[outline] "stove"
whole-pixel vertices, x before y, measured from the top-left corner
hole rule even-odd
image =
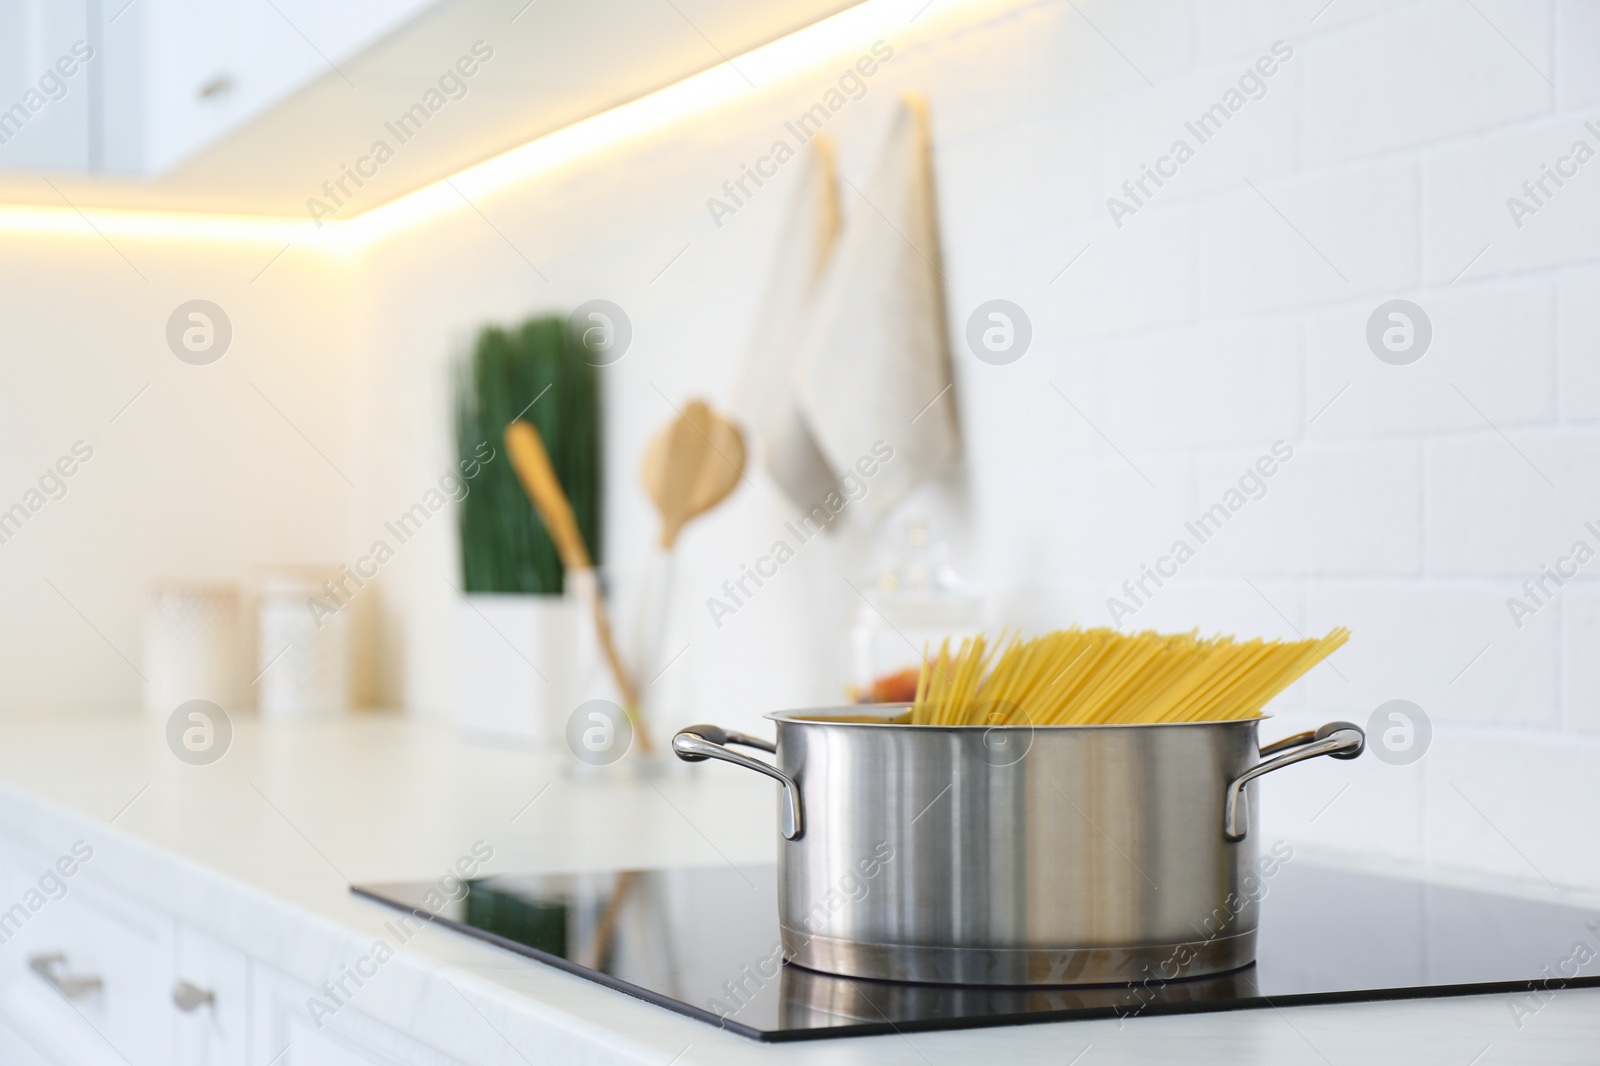
[[[1266,886],[1255,964],[1226,974],[1182,980],[1111,986],[1017,987],[938,986],[851,979],[807,970],[784,961],[779,946],[774,867],[682,868],[355,886],[353,892],[412,915],[389,924],[430,921],[754,1040],[770,1042],[1057,1021],[1500,992],[1514,995],[1510,1009],[1535,1012],[1553,989],[1600,985],[1590,959],[1600,958],[1600,912],[1437,885],[1313,866],[1302,861],[1284,864]]]

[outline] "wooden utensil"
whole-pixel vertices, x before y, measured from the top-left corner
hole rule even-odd
[[[554,543],[565,569],[569,572],[591,570],[593,566],[570,504],[554,471],[537,429],[526,421],[516,420],[505,429],[505,444],[514,469]],[[597,636],[624,703],[624,708],[633,724],[643,753],[649,755],[653,750],[653,743],[638,714],[638,691],[623,665],[616,648],[603,598],[599,593],[597,583],[593,583],[592,609]]]
[[[652,685],[662,669],[660,641],[667,626],[674,579],[673,554],[676,541],[687,523],[717,505],[731,493],[743,475],[746,453],[743,436],[737,425],[714,412],[704,401],[696,399],[685,404],[683,410],[654,437],[647,448],[641,469],[641,481],[659,512],[662,524],[657,549],[651,560],[637,609],[633,648],[642,678]]]
[[[742,431],[730,421],[717,414],[700,399],[688,402],[679,416],[660,431],[648,446],[641,471],[642,480],[662,519],[660,547],[671,549],[685,525],[721,502],[732,492],[745,472],[746,452]]]

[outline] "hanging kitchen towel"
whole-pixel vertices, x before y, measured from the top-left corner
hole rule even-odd
[[[959,453],[959,434],[955,411],[926,104],[920,95],[906,94],[894,118],[887,145],[867,183],[852,196],[850,220],[820,286],[814,308],[798,345],[799,403],[804,420],[832,471],[858,470],[864,491],[857,504],[876,520],[924,478],[950,463]],[[892,459],[884,461],[884,446],[892,450]]]
[[[838,488],[835,478],[798,409],[795,392],[797,343],[816,298],[818,287],[835,248],[841,225],[836,168],[831,141],[818,134],[804,156],[804,170],[779,234],[778,249],[758,311],[747,355],[734,391],[732,410],[745,425],[763,463],[781,489],[796,504],[808,510]]]

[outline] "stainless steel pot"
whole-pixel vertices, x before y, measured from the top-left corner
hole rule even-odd
[[[777,743],[703,724],[679,731],[672,747],[686,761],[718,759],[766,774],[780,784],[779,912],[785,959],[808,968],[853,977],[952,984],[1051,985],[1162,980],[1226,972],[1253,962],[1260,900],[1283,854],[1259,855],[1255,778],[1318,755],[1354,759],[1365,747],[1361,728],[1341,721],[1259,748],[1256,719],[1222,722],[1086,726],[915,726],[890,723],[906,706],[886,705],[775,713]],[[730,744],[776,753],[776,766],[730,750]]]

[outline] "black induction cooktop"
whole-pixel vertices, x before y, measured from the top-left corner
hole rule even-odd
[[[1508,993],[1508,1009],[1536,1012],[1551,990],[1600,984],[1600,912],[1422,883],[1317,867],[1303,861],[1284,864],[1266,886],[1256,963],[1224,975],[1140,985],[1008,988],[936,986],[852,979],[817,973],[783,961],[779,946],[774,868],[686,868],[357,886],[353,892],[406,912],[387,923],[405,940],[418,921],[433,922],[758,1041],[781,1041],[1105,1017],[1130,1017],[1316,1003],[1492,993]]]

